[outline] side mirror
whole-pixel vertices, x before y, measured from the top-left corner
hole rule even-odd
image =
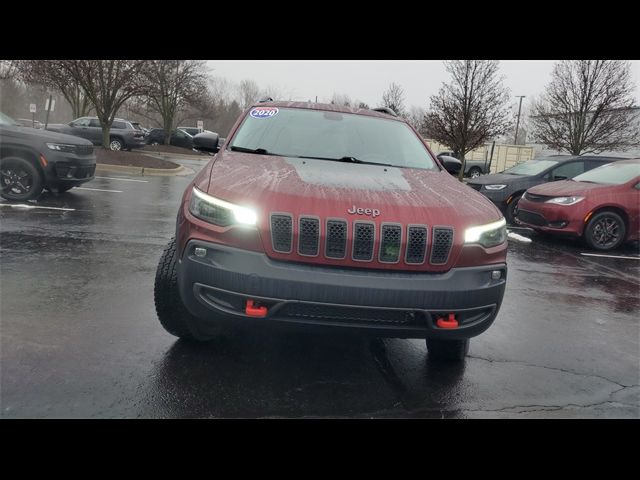
[[[439,157],[439,159],[447,172],[453,175],[457,175],[459,173],[463,163],[459,160],[453,157],[443,155]]]
[[[193,138],[193,148],[199,151],[205,152],[216,153],[219,149],[221,145],[219,135],[213,132],[205,132],[197,134]]]

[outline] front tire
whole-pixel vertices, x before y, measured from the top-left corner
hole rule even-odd
[[[428,356],[429,360],[456,362],[463,361],[468,353],[469,349],[469,339],[455,340],[447,340],[427,338],[426,343],[428,351]]]
[[[469,171],[468,174],[470,178],[476,178],[480,177],[482,172],[481,172],[480,168],[476,167],[472,167]]]
[[[0,160],[0,196],[8,200],[23,201],[31,200],[37,198],[41,194],[44,187],[44,183],[42,175],[36,166],[24,158],[18,157],[7,157]]]
[[[521,195],[513,197],[511,201],[507,207],[505,216],[507,223],[513,225],[519,224],[516,218],[517,214],[518,205]]]
[[[626,226],[624,221],[621,216],[612,211],[603,211],[593,216],[587,225],[584,232],[584,240],[590,248],[601,251],[607,251],[612,250],[618,247],[624,242],[626,235]]]
[[[155,306],[158,318],[163,327],[170,333],[175,336],[185,340],[205,340],[198,335],[195,335],[191,326],[195,318],[185,308],[179,293],[177,279],[177,258],[175,237],[168,244],[164,250],[157,268],[154,289],[154,298]]]

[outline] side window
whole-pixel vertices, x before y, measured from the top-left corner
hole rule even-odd
[[[186,137],[185,133],[181,130],[176,130],[176,136],[179,138],[184,138]]]
[[[85,117],[78,119],[73,122],[74,126],[81,127],[85,127],[89,126],[90,122],[90,119],[88,118],[83,118]]]
[[[551,171],[551,181],[559,180],[570,179],[580,174],[585,172],[585,161],[577,161],[575,162],[569,162],[562,165],[556,168]]]
[[[125,123],[120,121],[114,121],[112,124],[112,128],[117,129],[125,129],[127,128]]]
[[[101,125],[99,120],[97,119],[91,119],[89,125],[90,127],[94,127],[101,128]]]

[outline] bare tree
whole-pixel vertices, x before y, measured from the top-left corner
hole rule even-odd
[[[67,72],[74,81],[78,83],[95,108],[97,116],[101,124],[103,136],[103,146],[108,149],[110,141],[109,133],[115,115],[125,101],[133,96],[142,94],[148,90],[145,82],[146,78],[142,71],[148,66],[148,60],[67,60],[58,61],[58,65]]]
[[[17,65],[18,61],[12,60],[0,60],[0,80],[12,79],[16,76],[17,72]]]
[[[498,62],[482,60],[458,60],[444,63],[452,78],[450,83],[443,85],[438,93],[430,97],[430,107],[425,119],[425,132],[427,136],[451,148],[462,162],[459,179],[463,179],[465,165],[465,154],[496,136],[504,134],[510,126],[509,111],[507,104],[509,100],[509,91],[503,84],[503,79],[498,76]]]
[[[164,144],[169,145],[171,136],[178,114],[186,110],[187,106],[201,96],[206,87],[207,76],[205,62],[197,60],[150,60],[142,72],[146,86],[145,93],[149,100],[148,105],[151,111],[156,111],[162,119],[162,126],[165,132]]]
[[[405,117],[408,123],[412,125],[421,135],[424,134],[425,109],[416,106],[412,106],[409,110]]]
[[[403,117],[405,116],[404,98],[404,90],[398,85],[392,82],[388,89],[383,93],[382,100],[382,106],[392,109],[398,116]]]
[[[356,104],[351,99],[349,95],[345,94],[339,94],[334,92],[331,99],[330,103],[336,105],[349,107]]]
[[[64,97],[71,106],[73,119],[88,115],[93,108],[91,103],[78,82],[71,74],[69,69],[63,67],[64,60],[20,60],[17,65],[20,77],[25,83],[41,85],[61,92]]]
[[[554,67],[551,80],[540,99],[535,105],[532,120],[534,124],[534,134],[537,140],[551,148],[568,152],[575,155],[615,150],[624,150],[640,144],[640,123],[637,115],[629,109],[634,105],[634,86],[629,62],[618,60],[575,60],[558,62]]]
[[[260,100],[260,89],[257,83],[253,80],[245,79],[240,82],[237,88],[238,92],[239,101],[238,102],[241,109],[244,110],[253,104]]]

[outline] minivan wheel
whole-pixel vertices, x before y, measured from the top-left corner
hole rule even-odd
[[[193,332],[191,325],[195,319],[184,306],[178,290],[177,275],[177,259],[175,238],[172,238],[164,250],[159,262],[156,273],[154,289],[154,299],[157,316],[161,324],[169,333],[182,339],[203,341],[208,339]]]
[[[110,150],[114,151],[118,151],[122,150],[123,145],[121,140],[116,138],[112,138],[110,141]]]
[[[626,234],[626,228],[624,220],[616,213],[612,211],[605,211],[597,214],[592,217],[586,227],[584,233],[584,239],[588,246],[593,249],[603,251],[613,250],[621,245],[624,241]]]
[[[469,171],[469,177],[472,178],[476,178],[480,177],[482,172],[481,172],[480,168],[476,167],[472,167]]]
[[[427,338],[426,343],[428,351],[428,356],[429,360],[458,361],[463,361],[468,353],[469,349],[469,339],[455,340],[447,340]]]
[[[30,162],[25,159],[18,157],[7,157],[0,160],[0,196],[9,200],[25,201],[37,198],[41,193],[43,189],[43,179],[39,170]]]

